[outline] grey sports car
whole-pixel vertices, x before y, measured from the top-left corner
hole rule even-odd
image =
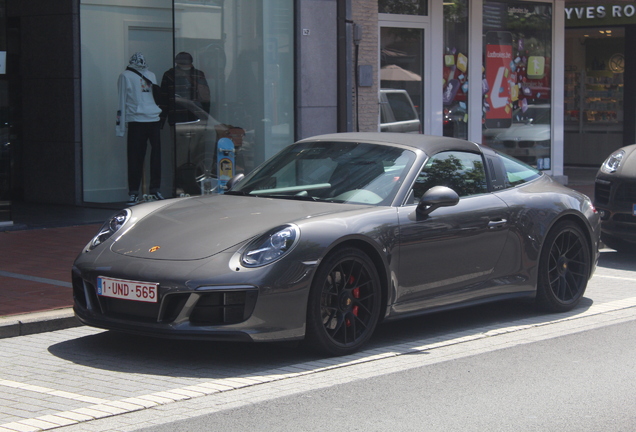
[[[151,202],[124,209],[110,219],[79,255],[72,269],[75,313],[83,323],[98,327],[154,336],[249,341],[304,340],[309,346],[329,355],[350,354],[365,344],[380,321],[507,298],[532,297],[548,311],[568,311],[579,303],[598,261],[599,217],[588,197],[562,186],[538,170],[486,147],[454,138],[388,133],[347,133],[317,136],[291,145],[241,179],[233,179],[231,189],[224,194]]]

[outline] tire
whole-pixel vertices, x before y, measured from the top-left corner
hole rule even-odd
[[[591,267],[591,254],[584,233],[578,225],[570,221],[564,221],[556,224],[548,234],[541,252],[539,267],[537,294],[537,303],[541,309],[551,312],[567,312],[577,306],[584,294],[590,273]]]
[[[351,354],[360,349],[369,339],[375,330],[380,312],[381,292],[379,277],[374,264],[368,256],[357,248],[344,248],[328,256],[319,267],[312,283],[308,301],[306,333],[305,343],[312,349],[322,354],[337,356]]]

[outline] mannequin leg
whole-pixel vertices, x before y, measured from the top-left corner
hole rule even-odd
[[[150,181],[149,194],[155,194],[159,191],[161,184],[161,154],[160,131],[160,122],[147,123],[147,136],[151,147],[150,164]]]
[[[128,180],[129,194],[139,194],[139,189],[143,172],[143,166],[146,150],[146,143],[147,139],[144,130],[144,123],[130,122],[128,125],[127,148],[128,164]]]

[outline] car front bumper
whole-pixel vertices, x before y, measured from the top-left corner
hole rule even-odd
[[[622,242],[624,242],[636,244],[636,181],[608,175],[598,175],[595,184],[595,196],[594,203],[601,216],[601,227],[602,237],[609,236]]]
[[[257,269],[231,270],[228,264],[233,253],[222,253],[204,260],[169,262],[126,257],[107,251],[99,256],[99,266],[86,256],[80,256],[73,267],[72,278],[75,314],[82,323],[95,327],[151,336],[192,339],[250,341],[271,341],[300,339],[304,338],[307,299],[315,264],[283,260]],[[134,281],[146,281],[159,283],[157,302],[151,303],[107,297],[97,294],[97,276],[118,278]]]

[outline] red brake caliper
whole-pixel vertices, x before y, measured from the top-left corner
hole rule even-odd
[[[357,287],[352,290],[352,294],[354,298],[359,299],[360,297],[360,289],[361,288]],[[359,312],[359,306],[355,305],[354,305],[352,309],[352,311],[353,315],[357,317]],[[353,285],[355,282],[355,278],[351,275],[348,281],[349,285]],[[351,322],[348,318],[346,321],[346,326],[349,327],[351,326]]]

